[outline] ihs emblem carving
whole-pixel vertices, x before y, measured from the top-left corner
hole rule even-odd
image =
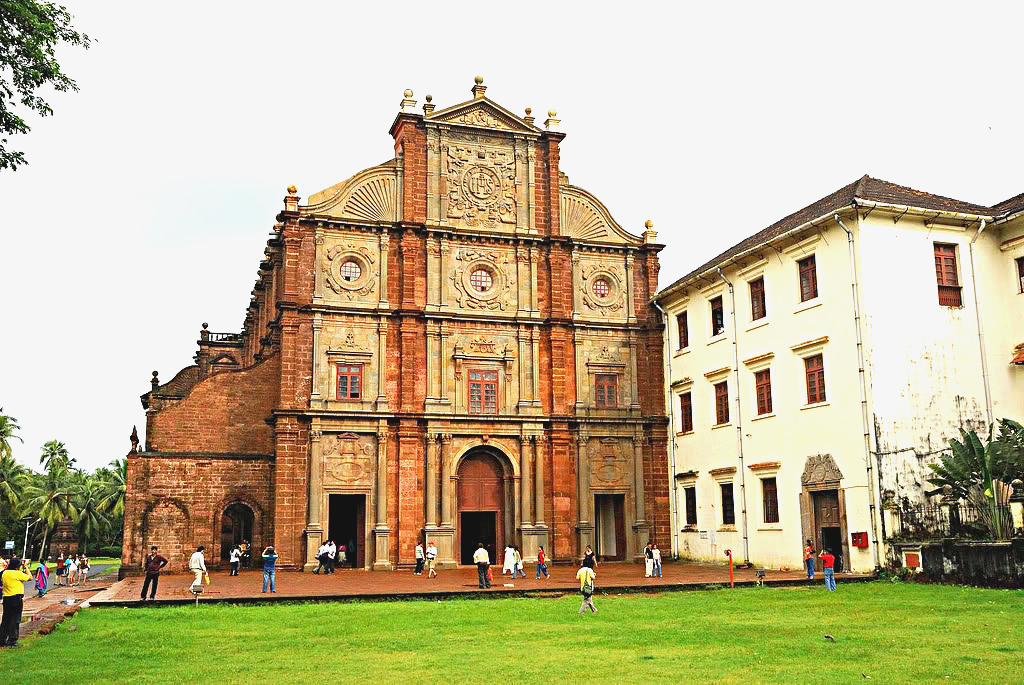
[[[447,175],[446,180],[447,202],[447,216],[452,219],[461,219],[466,226],[494,228],[501,224],[516,225],[516,163],[513,151],[466,146],[448,145],[447,150]]]

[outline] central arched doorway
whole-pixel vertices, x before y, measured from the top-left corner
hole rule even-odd
[[[457,496],[459,547],[461,564],[473,564],[472,557],[479,543],[483,543],[493,563],[500,563],[497,553],[504,548],[504,538],[505,494],[503,469],[496,457],[484,450],[476,450],[465,458],[459,466]]]
[[[226,508],[221,518],[221,560],[228,562],[231,548],[244,542],[252,543],[254,518],[254,513],[250,507],[240,502],[236,502]]]

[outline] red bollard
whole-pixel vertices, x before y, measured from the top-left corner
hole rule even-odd
[[[733,589],[734,587],[734,570],[732,558],[732,553],[730,548],[724,551],[729,560],[730,580],[730,588]]]

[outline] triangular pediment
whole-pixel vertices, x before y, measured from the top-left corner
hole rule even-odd
[[[423,119],[432,122],[442,122],[487,129],[492,129],[530,133],[540,133],[540,129],[526,122],[521,118],[485,97],[481,97],[428,114]]]

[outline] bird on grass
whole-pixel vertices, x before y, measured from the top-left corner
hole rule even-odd
[[[827,640],[832,642],[836,642],[836,638],[833,635],[829,634],[825,634],[824,637]]]

